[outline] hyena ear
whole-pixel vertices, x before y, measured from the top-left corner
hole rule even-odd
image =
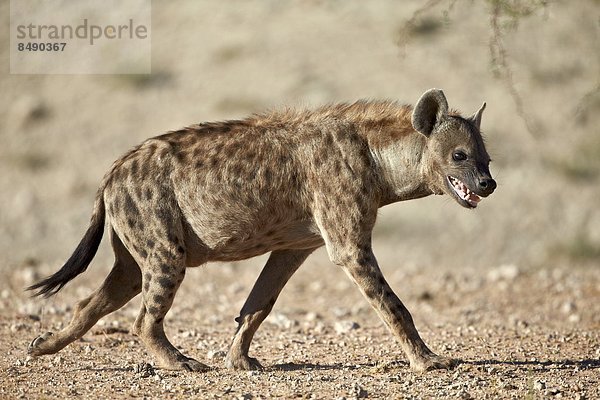
[[[472,122],[476,125],[477,129],[480,129],[482,114],[486,107],[486,103],[484,102],[478,111],[469,118]]]
[[[438,89],[430,89],[423,94],[418,101],[412,113],[412,124],[414,129],[426,136],[430,136],[436,125],[446,118],[448,113],[448,104],[445,96],[442,90]]]

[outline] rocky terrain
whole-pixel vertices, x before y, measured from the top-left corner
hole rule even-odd
[[[308,1],[152,2],[152,75],[9,75],[8,29],[0,32],[0,324],[0,398],[338,398],[545,398],[600,399],[600,131],[600,30],[598,1],[563,2],[447,1]],[[105,242],[89,270],[50,300],[31,299],[23,288],[61,267],[86,229],[97,185],[114,159],[145,138],[200,121],[236,118],[267,108],[289,106],[303,107],[362,98],[390,98],[411,104],[430,87],[443,88],[451,106],[469,115],[487,100],[482,124],[499,188],[474,211],[466,211],[450,199],[437,196],[382,208],[374,238],[375,253],[391,286],[410,309],[425,340],[435,351],[464,361],[453,371],[411,372],[397,344],[344,273],[328,261],[324,250],[317,251],[292,279],[254,340],[251,354],[263,362],[265,371],[237,372],[224,369],[223,356],[234,331],[237,313],[266,259],[262,257],[238,263],[210,264],[189,272],[166,319],[167,334],[187,354],[215,368],[204,374],[162,371],[129,329],[139,309],[139,297],[117,312],[103,319],[91,332],[56,355],[30,360],[25,353],[28,343],[43,331],[60,329],[70,317],[74,303],[94,290],[107,274],[113,259]],[[0,19],[8,27],[9,2],[1,1]]]

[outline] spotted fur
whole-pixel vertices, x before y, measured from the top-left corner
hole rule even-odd
[[[209,262],[239,260],[272,252],[237,319],[238,327],[225,363],[231,368],[252,369],[261,365],[247,354],[253,335],[270,311],[285,283],[315,249],[325,244],[330,259],[346,271],[399,341],[413,369],[451,368],[455,361],[434,354],[419,337],[410,314],[383,277],[371,247],[371,235],[379,207],[389,203],[443,193],[452,195],[462,206],[470,206],[448,185],[448,175],[484,198],[496,188],[488,169],[489,160],[479,130],[482,109],[468,119],[449,112],[444,94],[435,88],[425,93],[414,108],[393,102],[365,101],[327,106],[311,111],[284,110],[252,116],[243,120],[198,124],[149,139],[116,161],[105,177],[98,192],[89,229],[71,258],[58,272],[33,286],[42,295],[53,295],[89,265],[100,242],[106,220],[115,254],[115,266],[100,288],[76,306],[71,324],[56,334],[45,333],[30,344],[30,355],[53,354],[83,335],[101,317],[117,309],[142,292],[142,307],[132,329],[166,368],[200,371],[208,367],[176,350],[164,333],[163,322],[187,269]],[[458,149],[468,155],[469,159],[459,163],[452,156]]]

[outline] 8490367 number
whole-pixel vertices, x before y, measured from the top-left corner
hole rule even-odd
[[[64,51],[67,43],[65,42],[59,43],[43,42],[39,43],[35,42],[26,42],[28,43],[18,42],[17,47],[18,51],[35,51],[33,52],[39,51],[43,52],[44,51],[50,52],[51,51]]]

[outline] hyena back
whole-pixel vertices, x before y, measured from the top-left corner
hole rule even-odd
[[[106,219],[115,255],[115,265],[99,289],[76,305],[71,322],[61,332],[43,334],[32,341],[27,352],[35,356],[54,353],[85,334],[101,317],[117,309],[142,292],[142,307],[132,329],[165,368],[201,371],[208,367],[178,351],[166,337],[162,323],[188,268],[212,261],[240,260],[272,252],[240,313],[237,330],[226,359],[227,367],[239,369],[260,369],[259,362],[247,354],[253,335],[272,308],[285,283],[315,249],[325,244],[330,259],[348,274],[399,341],[414,370],[452,367],[457,361],[434,354],[420,338],[410,314],[383,277],[371,248],[371,234],[379,207],[393,202],[447,193],[464,207],[473,208],[496,188],[488,168],[489,160],[479,129],[484,106],[469,119],[450,112],[443,91],[432,88],[421,97],[414,108],[391,102],[361,102],[328,106],[312,111],[286,111],[260,115],[237,121],[200,124],[150,139],[117,160],[104,178],[97,195],[89,229],[69,260],[57,273],[30,287],[49,297],[88,267],[100,243]]]

